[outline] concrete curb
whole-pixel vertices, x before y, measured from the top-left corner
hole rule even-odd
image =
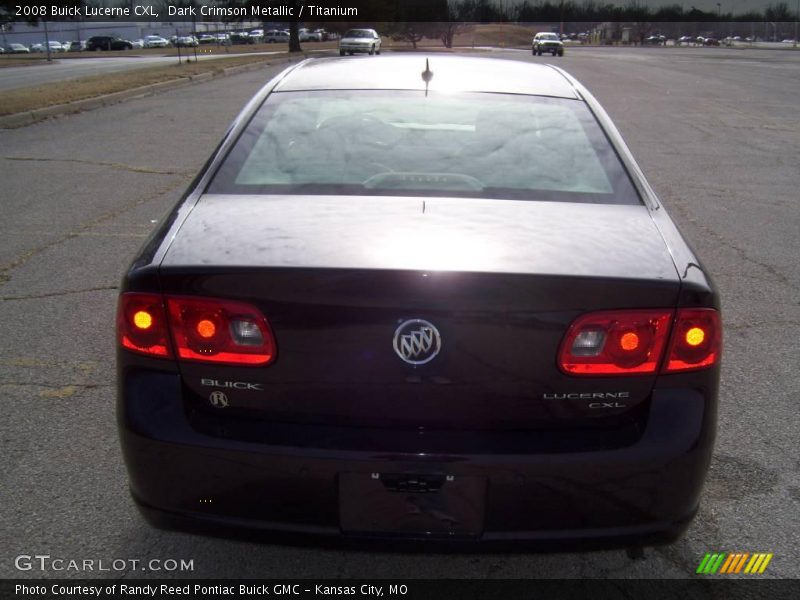
[[[47,107],[0,117],[0,129],[12,129],[30,125],[48,118],[71,114],[122,102],[129,99],[147,96],[185,86],[190,84],[203,82],[220,77],[227,76],[254,70],[284,62],[289,63],[306,59],[305,55],[301,57],[288,57],[278,61],[265,61],[224,68],[221,73],[205,72],[190,76],[147,85],[64,104]]]

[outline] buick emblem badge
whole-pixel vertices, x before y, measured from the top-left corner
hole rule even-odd
[[[439,332],[434,325],[427,321],[420,319],[409,319],[399,325],[394,334],[393,345],[396,354],[405,362],[412,365],[421,365],[429,362],[436,357],[441,348],[441,338]]]

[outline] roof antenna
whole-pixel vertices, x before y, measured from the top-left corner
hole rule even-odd
[[[430,70],[429,65],[429,61],[426,57],[426,69],[422,72],[421,76],[426,86],[425,90],[425,94],[426,98],[428,94],[428,88],[429,84],[433,77],[434,73]]]

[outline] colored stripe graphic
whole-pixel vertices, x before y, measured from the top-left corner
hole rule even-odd
[[[774,555],[773,553],[756,553],[740,552],[726,553],[706,553],[697,568],[696,574],[740,574],[744,568],[744,574],[763,574]]]
[[[764,561],[762,562],[758,572],[760,574],[764,572],[767,566],[771,560],[773,556],[773,553],[768,553],[765,557]]]
[[[739,573],[740,573],[745,563],[745,562],[749,556],[749,553],[743,553],[737,564],[734,572],[738,574]]]
[[[717,572],[726,556],[726,553],[720,553],[718,558],[716,562],[714,564],[710,571],[711,575]]]
[[[705,572],[704,570],[711,557],[711,553],[706,553],[696,571],[697,575]]]
[[[731,568],[736,562],[740,554],[736,553],[729,554],[720,571],[721,574],[730,573]]]

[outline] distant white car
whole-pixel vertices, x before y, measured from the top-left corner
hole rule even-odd
[[[181,36],[177,37],[173,44],[178,47],[195,47],[199,45],[199,41],[193,36]]]
[[[536,55],[540,56],[544,53],[549,53],[553,56],[564,56],[564,45],[557,34],[550,32],[537,32],[532,40],[532,55]]]
[[[6,53],[17,54],[25,53],[29,53],[31,51],[27,47],[21,44],[17,43],[10,43],[6,49]]]
[[[381,53],[381,38],[374,29],[351,29],[344,34],[339,43],[339,52],[341,57],[347,54],[352,55],[355,53],[367,53],[372,55]]]
[[[265,34],[263,40],[268,43],[289,43],[289,33],[282,30],[268,30]]]
[[[136,40],[132,40],[131,43],[134,49],[141,49],[145,47],[144,44],[144,40],[142,39],[138,39]]]
[[[262,43],[264,36],[264,29],[255,29],[249,32],[249,36],[253,41],[253,43]]]
[[[144,38],[144,48],[165,48],[169,46],[169,41],[164,38],[160,36],[154,35],[149,35]]]
[[[322,34],[315,31],[310,31],[307,29],[300,29],[298,33],[299,41],[302,42],[321,42],[323,38]]]
[[[74,41],[63,43],[62,44],[63,51],[68,52],[78,52],[82,51],[86,49],[86,40],[80,41]]]

